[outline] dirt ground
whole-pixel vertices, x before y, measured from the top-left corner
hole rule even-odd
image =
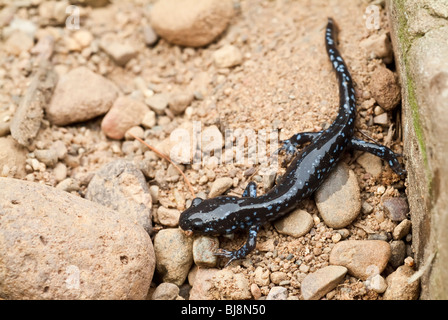
[[[134,91],[134,78],[139,77],[150,83],[154,92],[174,92],[191,90],[199,92],[185,113],[175,116],[157,116],[157,126],[144,132],[144,136],[151,145],[156,146],[185,121],[200,121],[203,126],[215,125],[223,132],[227,129],[279,130],[280,139],[288,138],[295,133],[305,131],[317,131],[327,128],[336,116],[338,108],[338,89],[335,75],[325,51],[324,28],[328,17],[333,17],[339,26],[339,47],[354,79],[359,113],[357,119],[358,137],[366,139],[366,135],[400,153],[402,149],[399,132],[389,132],[390,127],[373,124],[374,106],[362,108],[363,103],[371,98],[370,87],[372,70],[381,63],[381,59],[370,59],[359,43],[373,34],[386,34],[389,28],[384,7],[380,11],[380,30],[368,30],[363,17],[367,6],[372,2],[357,0],[331,1],[325,0],[273,1],[242,0],[235,3],[236,13],[225,33],[210,45],[200,48],[184,48],[170,44],[161,38],[154,46],[145,46],[141,29],[148,21],[148,5],[146,1],[118,1],[104,8],[82,8],[82,26],[96,36],[108,31],[113,31],[133,42],[138,49],[138,55],[123,67],[118,66],[102,51],[87,55],[81,51],[69,51],[66,39],[71,37],[71,31],[49,26],[39,26],[38,32],[44,30],[58,34],[52,62],[58,73],[63,74],[75,67],[84,65],[112,80],[124,94]],[[69,148],[83,148],[82,156],[77,158],[76,163],[67,162],[67,176],[79,181],[80,189],[73,193],[84,196],[89,179],[101,166],[117,158],[142,158],[147,149],[134,142],[134,151],[126,154],[121,151],[126,140],[115,141],[107,138],[101,130],[101,117],[87,122],[59,127],[45,121],[31,148],[49,145],[55,140],[62,139]],[[267,226],[259,233],[259,243],[276,243],[275,254],[270,254],[257,250],[249,255],[252,263],[231,266],[233,273],[245,273],[250,279],[256,266],[270,266],[271,270],[283,271],[295,279],[300,272],[297,265],[285,262],[292,248],[300,248],[294,254],[296,260],[306,260],[312,272],[329,264],[329,251],[333,244],[330,238],[337,232],[322,223],[315,202],[311,199],[301,204],[318,222],[309,234],[299,238],[281,235],[271,226]],[[361,212],[357,220],[346,228],[349,232],[348,239],[368,239],[371,235],[390,234],[396,224],[388,218],[379,206],[382,196],[404,194],[405,184],[383,163],[383,173],[375,179],[356,162],[357,153],[348,153],[343,159],[357,175],[363,203],[367,203],[374,209]],[[4,52],[0,52],[0,111],[7,115],[15,110],[28,85],[32,57],[28,54],[8,58]],[[205,171],[190,165],[185,166],[186,176],[191,180],[196,194],[207,194],[215,178],[231,176],[235,180],[229,194],[240,195],[249,181],[260,179],[256,172],[252,174],[259,164],[231,164],[206,167]],[[185,183],[181,179],[175,182],[166,181],[160,188],[159,203],[184,210],[192,197]],[[381,299],[380,295],[366,289],[361,280],[347,275],[343,283],[327,295],[326,299]],[[225,44],[235,44],[241,51],[244,61],[236,67],[217,69],[213,62],[212,53]],[[29,170],[26,179],[53,186],[57,184],[53,167],[40,171]],[[18,8],[18,14],[37,22],[39,17],[34,6]],[[156,159],[151,162],[151,174],[156,178],[158,170],[165,172],[168,165],[164,160]],[[221,248],[237,248],[244,240],[242,235],[232,240],[222,239]],[[300,296],[300,287],[295,280],[284,284],[290,296]],[[209,170],[214,171],[208,182],[201,184],[197,180]],[[390,113],[392,123],[397,121],[397,110]],[[263,295],[267,295],[270,286],[261,289]],[[320,243],[321,251],[315,252],[316,241]],[[184,201],[179,206],[175,193]],[[265,192],[260,181],[258,193]],[[164,226],[154,224],[155,232]],[[387,67],[395,69],[391,62]]]

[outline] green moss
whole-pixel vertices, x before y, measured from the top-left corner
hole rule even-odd
[[[404,4],[406,0],[396,0],[394,1],[397,11],[398,26],[397,30],[402,52],[403,65],[405,69],[404,71],[406,75],[407,82],[406,87],[408,101],[411,113],[415,135],[421,151],[425,172],[427,179],[427,186],[431,195],[432,175],[429,165],[427,150],[419,112],[419,106],[416,97],[415,90],[415,86],[412,75],[410,71],[410,63],[408,59],[408,52],[412,44],[418,37],[411,37],[408,32],[407,18],[405,15],[405,6]]]

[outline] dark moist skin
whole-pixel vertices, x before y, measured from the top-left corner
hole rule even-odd
[[[196,234],[209,235],[220,235],[231,234],[240,230],[248,230],[248,237],[246,242],[240,249],[233,251],[221,250],[215,254],[229,258],[227,265],[234,260],[243,258],[255,248],[257,233],[262,225],[282,217],[294,209],[300,201],[312,195],[321,185],[341,158],[346,150],[351,149],[369,152],[385,160],[397,174],[403,176],[407,173],[401,166],[397,159],[397,155],[387,147],[363,141],[354,137],[356,110],[355,92],[349,71],[336,46],[336,27],[332,18],[328,18],[325,36],[326,50],[337,76],[339,87],[339,110],[337,118],[328,129],[318,132],[309,132],[297,133],[290,138],[281,142],[282,146],[280,149],[290,156],[295,154],[298,147],[306,143],[311,143],[294,157],[279,183],[266,193],[260,196],[256,195],[256,186],[254,182],[249,183],[241,197],[227,196],[221,196],[205,200],[195,197],[190,207],[181,214],[178,225],[185,231]]]

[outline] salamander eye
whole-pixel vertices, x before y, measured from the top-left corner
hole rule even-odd
[[[196,198],[195,198],[192,200],[191,207],[195,207],[204,201],[202,200],[204,199],[202,199],[198,197]]]

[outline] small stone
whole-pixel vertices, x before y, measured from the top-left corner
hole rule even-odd
[[[101,130],[110,138],[119,140],[123,138],[127,130],[138,125],[142,122],[144,116],[149,110],[145,104],[141,102],[126,96],[122,96],[116,99],[116,100],[101,122]]]
[[[187,276],[193,261],[192,249],[193,241],[191,237],[186,236],[182,230],[178,228],[161,229],[156,235],[154,239],[154,247],[156,258],[156,268],[157,272],[161,277],[164,282],[170,282],[179,286],[183,284]]]
[[[250,288],[248,278],[242,273],[235,273],[228,269],[222,269],[216,273],[214,280],[215,287],[211,289],[212,294],[219,300],[246,300],[251,298]]]
[[[194,96],[190,93],[177,93],[170,95],[170,97],[168,103],[169,108],[172,112],[175,115],[179,115],[183,113],[193,100]]]
[[[257,284],[253,283],[252,283],[250,287],[250,289],[251,293],[255,300],[259,300],[262,295],[261,291]]]
[[[397,268],[397,270],[391,273],[386,279],[388,286],[383,296],[383,300],[417,300],[419,296],[420,289],[419,280],[416,280],[410,283],[408,281],[410,277],[415,273],[409,266],[404,265]]]
[[[378,58],[383,59],[384,63],[387,64],[391,63],[393,60],[393,52],[391,42],[389,38],[386,33],[380,34],[382,35],[373,34],[368,38],[361,41],[360,44],[361,47],[365,48],[369,59],[374,59]]]
[[[130,128],[125,132],[124,137],[127,140],[134,140],[135,138],[136,137],[142,139],[144,138],[144,130],[142,127],[138,126],[134,126]]]
[[[384,126],[388,126],[390,124],[389,117],[387,113],[383,113],[379,115],[378,115],[373,118],[373,122],[376,124]]]
[[[261,287],[269,285],[270,281],[270,271],[260,266],[259,266],[255,269],[254,274],[254,283]]]
[[[208,198],[213,198],[217,196],[221,195],[229,189],[233,184],[233,179],[228,177],[223,177],[215,180],[212,185],[209,193]]]
[[[55,151],[58,158],[60,160],[64,159],[67,154],[68,151],[66,146],[64,142],[60,140],[57,140],[52,144],[51,149]]]
[[[404,260],[406,256],[406,246],[403,240],[396,240],[396,241],[392,241],[390,244],[391,252],[391,256],[389,260],[390,265],[395,268],[403,264]]]
[[[330,254],[330,264],[343,266],[347,268],[350,274],[362,280],[365,280],[371,276],[379,274],[383,271],[387,264],[391,255],[391,250],[390,246],[387,242],[379,240],[346,240],[335,244]]]
[[[278,271],[274,271],[276,272],[272,272],[270,276],[271,280],[271,282],[278,285],[281,282],[287,279],[288,278],[286,273],[284,272]]]
[[[309,213],[305,211],[300,209],[296,209],[284,217],[274,222],[274,226],[279,233],[289,235],[295,237],[300,237],[304,235],[309,232],[314,225],[314,221],[312,217]]]
[[[286,300],[288,296],[288,292],[286,288],[280,286],[276,286],[271,288],[266,298],[266,300]]]
[[[362,154],[362,155],[358,157],[356,161],[365,169],[367,173],[370,173],[373,177],[377,177],[381,174],[382,170],[382,162],[380,158],[370,153],[366,152]]]
[[[389,198],[382,201],[382,204],[386,213],[392,221],[402,221],[407,218],[407,214],[409,213],[409,207],[406,199],[402,197],[396,197],[394,198]]]
[[[401,90],[394,73],[390,70],[383,66],[378,66],[373,72],[371,78],[371,84],[370,84],[372,96],[377,102],[384,110],[389,111],[393,109],[397,106],[401,99]],[[379,117],[385,115],[383,114],[374,118]]]
[[[43,163],[47,166],[50,167],[54,167],[58,161],[58,155],[55,149],[38,149],[33,152],[38,160]]]
[[[242,63],[242,55],[239,49],[236,47],[232,45],[226,45],[224,46],[213,53],[213,57],[215,65],[219,68],[228,68],[233,67]]]
[[[178,297],[179,293],[179,287],[176,285],[172,283],[166,282],[162,282],[164,283],[159,284],[155,290],[152,295],[152,300],[174,300]]]
[[[136,57],[138,53],[136,49],[129,43],[121,39],[117,39],[115,35],[110,33],[104,35],[101,39],[99,44],[101,49],[113,59],[117,65],[121,66],[125,66],[132,58]]]
[[[411,220],[405,219],[402,221],[394,228],[393,233],[393,237],[395,240],[399,240],[406,236],[410,231],[412,226],[412,222],[410,221]]]
[[[188,276],[188,281],[192,287],[189,293],[189,300],[209,300],[216,299],[212,292],[214,288],[214,282],[213,280],[219,270],[215,268],[199,268],[195,265],[190,272]]]
[[[196,265],[200,267],[215,267],[217,262],[217,257],[214,253],[219,249],[219,242],[218,238],[214,237],[204,236],[200,236],[195,239],[193,243],[193,259]]]
[[[221,150],[224,144],[224,141],[223,136],[221,132],[217,126],[213,125],[206,127],[202,132],[201,142],[202,141],[201,149],[204,154],[210,156],[212,152],[216,152]]]
[[[60,162],[54,167],[53,172],[56,182],[59,182],[63,180],[67,177],[67,169],[66,165]]]
[[[384,293],[387,288],[387,283],[386,281],[381,275],[377,274],[367,280],[367,288],[372,290],[380,294]]]
[[[63,180],[56,185],[56,189],[58,189],[62,190],[66,192],[78,191],[80,188],[79,183],[75,180],[72,178],[67,178]]]
[[[160,115],[164,115],[165,111],[168,106],[169,99],[167,95],[165,94],[156,94],[146,99],[145,102],[156,114]]]
[[[83,29],[79,29],[81,30],[77,30],[73,35],[74,40],[79,44],[81,48],[84,48],[89,47],[93,40],[93,36],[91,32],[87,30]]]
[[[344,278],[347,272],[347,268],[340,266],[327,266],[312,273],[307,275],[303,280],[301,284],[301,289],[302,295],[305,300],[317,300],[321,298],[336,287]]]
[[[143,35],[145,43],[148,46],[152,46],[157,42],[159,38],[157,34],[154,30],[150,25],[146,25],[144,26],[143,27]]]
[[[156,125],[156,114],[154,111],[150,110],[148,110],[143,117],[142,121],[141,122],[141,126],[142,124],[145,128],[150,129]]]
[[[79,67],[61,76],[57,84],[50,102],[46,107],[46,116],[54,125],[62,126],[73,123],[89,120],[106,113],[111,107],[118,95],[118,89],[112,82],[99,75],[94,73],[85,67]]]
[[[326,225],[332,228],[342,228],[354,221],[360,212],[361,204],[360,190],[355,173],[344,163],[340,163],[334,170],[327,179],[317,191],[315,194],[316,205]]]
[[[22,52],[26,52],[30,51],[34,44],[33,38],[24,32],[18,30],[13,32],[5,42],[4,49],[7,52],[16,56],[19,56]]]
[[[157,210],[157,218],[160,224],[161,224],[168,227],[177,227],[179,219],[180,213],[181,213],[179,210],[175,209],[171,209],[160,206]]]
[[[229,0],[166,0],[156,2],[152,8],[150,14],[150,22],[155,32],[167,41],[177,45],[186,46],[199,47],[204,46],[210,43],[220,35],[227,27],[233,14],[233,3]]]
[[[0,137],[0,172],[4,166],[8,166],[8,168],[16,168],[15,176],[18,178],[24,178],[26,174],[25,168],[26,154],[27,150],[14,140],[10,135],[6,137]]]

